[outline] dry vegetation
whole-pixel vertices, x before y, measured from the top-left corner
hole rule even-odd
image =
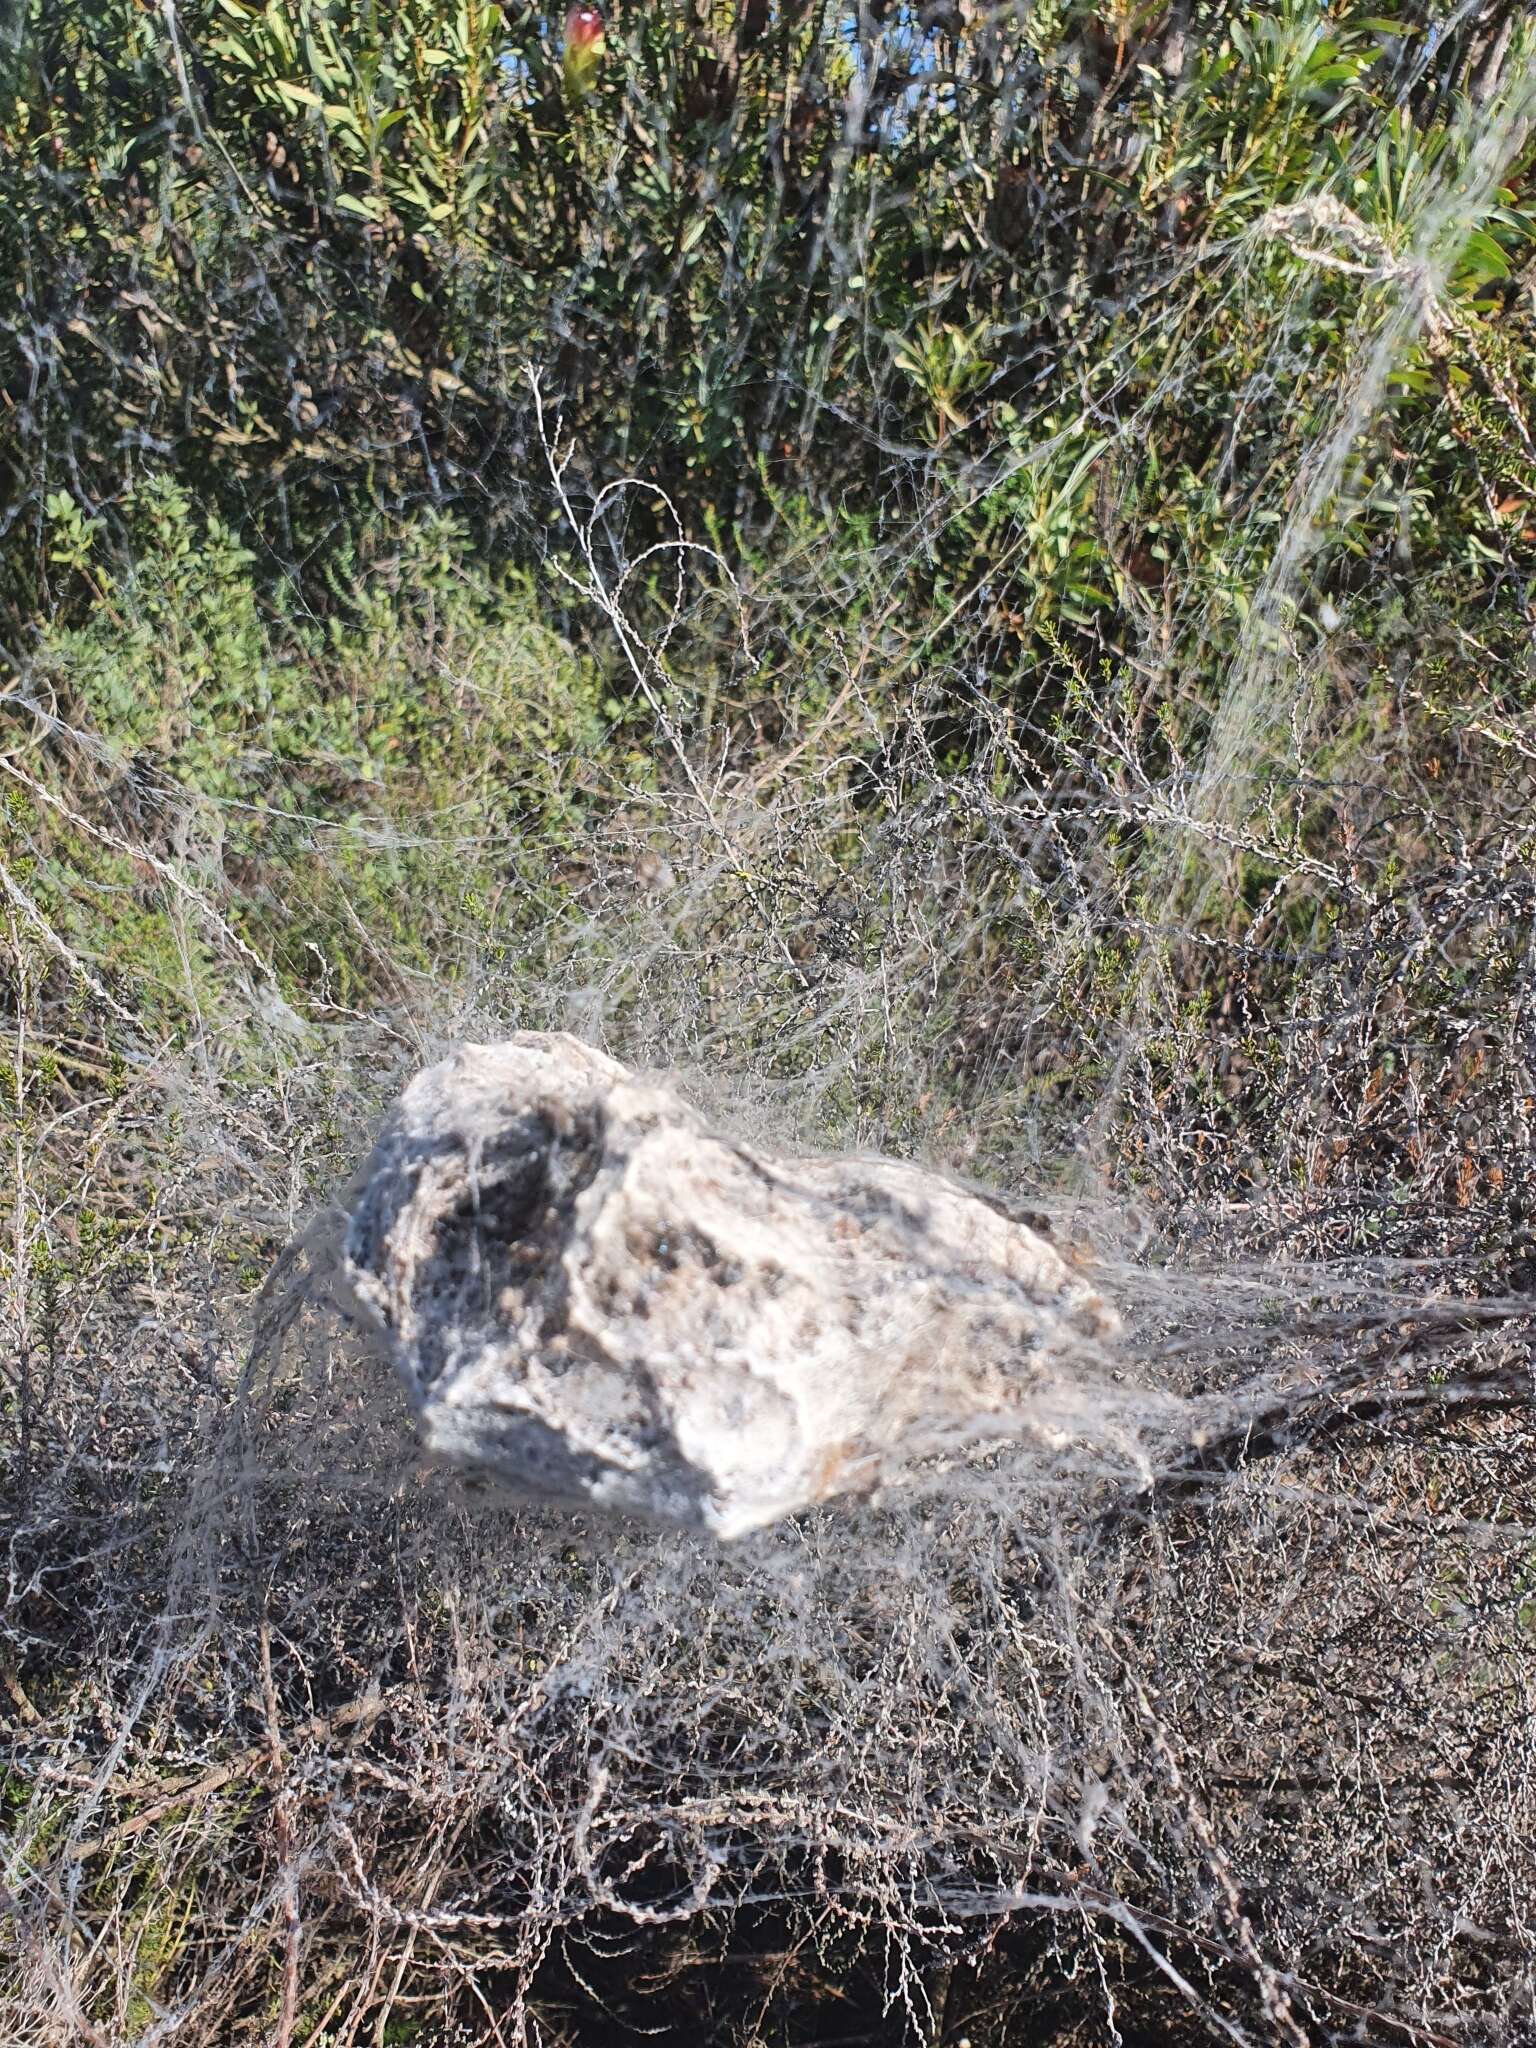
[[[1163,15],[1106,46],[1081,8],[935,28],[956,77],[866,157],[795,127],[801,213],[782,199],[745,297],[711,232],[666,321],[594,368],[591,337],[644,270],[682,262],[656,136],[693,169],[776,146],[771,79],[699,112],[685,61],[656,84],[663,27],[615,11],[629,98],[608,83],[548,146],[548,247],[503,215],[497,101],[466,141],[435,55],[375,184],[332,100],[293,118],[259,179],[217,161],[282,94],[291,39],[277,9],[238,24],[249,67],[188,7],[198,66],[179,79],[158,25],[102,1],[49,33],[0,162],[20,291],[3,312],[14,679],[0,707],[7,1202],[0,1430],[0,2035],[27,2048],[72,2044],[739,2043],[1340,2042],[1516,2048],[1536,2033],[1536,676],[1530,133],[1536,61],[1509,9],[1462,9],[1442,40],[1313,9],[1204,8],[1176,63]],[[508,1028],[571,1027],[755,1136],[917,1157],[982,1182],[1095,1260],[1127,1316],[1122,1455],[1004,1453],[732,1546],[535,1512],[420,1463],[397,1387],[336,1305],[337,1208],[399,1083],[449,1042]],[[838,38],[791,8],[750,64],[788,64],[817,108],[853,91]],[[455,323],[490,304],[482,425],[449,402]],[[980,104],[994,194],[978,224],[951,160]],[[162,109],[112,155],[111,85]],[[571,295],[563,338],[513,329],[555,288]],[[523,167],[550,111],[531,86],[508,157]],[[819,235],[827,256],[804,300],[773,290]],[[335,406],[319,435],[313,355],[335,346]],[[1139,282],[1112,305],[1095,290],[1107,246]],[[1047,252],[1025,277],[1006,196]],[[235,365],[209,413],[210,335]],[[438,235],[412,190],[463,205]],[[705,352],[711,295],[740,322]]]
[[[731,861],[701,858],[692,790],[664,790],[586,844],[570,917],[536,963],[482,967],[473,1014],[430,1015],[435,1033],[580,1020],[628,1054],[682,1070],[726,1118],[934,1157],[1035,1203],[1100,1253],[1135,1322],[1125,1463],[1015,1459],[930,1478],[878,1509],[822,1514],[732,1549],[517,1510],[419,1465],[394,1383],[325,1305],[333,1234],[321,1216],[255,1309],[252,1284],[316,1201],[337,1190],[398,1078],[436,1043],[404,1002],[380,1022],[256,1023],[239,1053],[222,1031],[113,1074],[82,1050],[106,1024],[90,995],[11,936],[34,978],[20,1033],[6,1644],[13,2039],[606,2040],[618,2014],[675,2038],[986,2040],[1196,2037],[1517,2040],[1531,2017],[1535,1533],[1532,1529],[1530,883],[1512,855],[1531,814],[1527,710],[1487,737],[1446,733],[1396,692],[1373,726],[1441,761],[1416,806],[1343,772],[1324,847],[1349,844],[1347,879],[1321,853],[1278,860],[1253,911],[1201,926],[1208,999],[1167,927],[1091,860],[1107,813],[1133,819],[1149,785],[1107,741],[1032,799],[1023,752],[1005,800],[992,751],[1025,747],[1009,720],[958,777],[906,767],[884,804],[736,802]],[[1123,1103],[1051,1181],[1072,1073],[1103,1058],[1118,1043]],[[1141,1040],[1088,1004],[1109,932],[1149,965],[1123,996],[1140,1016],[1182,997],[1179,1027]],[[797,970],[765,964],[764,912]],[[1033,904],[1032,946],[995,936]],[[1009,887],[1025,844],[1040,879]]]

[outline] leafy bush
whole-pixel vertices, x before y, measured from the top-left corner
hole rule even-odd
[[[114,520],[126,488],[166,464],[271,566],[295,573],[380,511],[432,499],[525,560],[540,552],[548,507],[524,370],[537,365],[594,489],[627,471],[664,485],[687,519],[748,545],[784,493],[931,510],[930,587],[939,600],[985,570],[1010,614],[1063,616],[1122,640],[1169,586],[1224,573],[1223,603],[1237,605],[1276,538],[1258,504],[1300,474],[1336,393],[1424,261],[1438,302],[1427,351],[1398,360],[1390,455],[1361,452],[1329,519],[1372,570],[1403,529],[1436,521],[1438,547],[1482,569],[1529,556],[1516,522],[1492,515],[1529,453],[1497,423],[1532,367],[1514,274],[1531,249],[1520,135],[1523,45],[1478,11],[1447,34],[1417,15],[1220,5],[1105,24],[1077,3],[994,20],[746,6],[736,18],[619,10],[594,91],[568,95],[542,17],[468,0],[378,8],[361,0],[198,0],[170,16],[114,0],[28,14],[1,164],[4,268],[17,282],[0,329],[10,407],[0,433],[26,546],[12,547],[12,601],[25,613],[50,579],[47,503],[66,490],[84,518]],[[602,544],[621,555],[664,530],[638,497]],[[1434,194],[1459,178],[1460,209],[1436,241]]]

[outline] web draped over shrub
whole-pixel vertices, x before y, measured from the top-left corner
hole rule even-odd
[[[1518,2041],[1532,2020],[1533,929],[1531,53],[1512,15],[1471,9],[1443,33],[1305,9],[1203,10],[1110,33],[1074,8],[995,18],[614,17],[611,68],[580,108],[561,99],[534,24],[484,8],[119,10],[105,1],[26,35],[5,178],[7,586],[19,662],[0,751],[12,1159],[4,1408],[5,2023],[15,2041],[599,2040],[607,2022],[809,2031],[850,2000],[873,2038],[1001,2040],[1048,2017],[1060,2037]],[[393,1092],[449,1042],[511,1028],[570,1028],[675,1081],[744,1135],[912,1157],[981,1182],[1097,1263],[1128,1319],[1116,1454],[1001,1452],[731,1548],[538,1512],[420,1465],[397,1389],[335,1306],[337,1207]]]

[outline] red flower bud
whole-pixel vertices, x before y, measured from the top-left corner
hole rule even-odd
[[[604,18],[599,8],[588,0],[579,0],[569,8],[565,21],[565,40],[567,47],[582,50],[602,42],[605,30]]]

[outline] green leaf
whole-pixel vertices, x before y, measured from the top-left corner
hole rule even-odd
[[[285,100],[295,105],[304,105],[323,112],[326,104],[320,95],[309,88],[288,80],[276,80],[273,88]]]
[[[1507,277],[1510,273],[1510,265],[1506,253],[1492,237],[1482,230],[1474,230],[1464,245],[1458,265],[1459,271],[1472,273],[1479,282]]]

